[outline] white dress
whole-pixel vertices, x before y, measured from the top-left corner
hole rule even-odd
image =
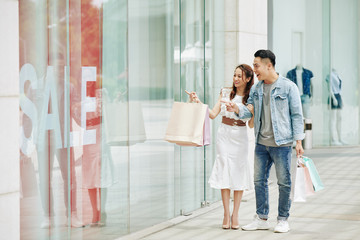
[[[248,156],[249,144],[247,126],[232,126],[221,123],[217,133],[216,146],[217,154],[209,181],[210,187],[217,189],[244,190],[249,190],[253,188],[253,184],[251,174],[250,164]],[[240,119],[232,112],[227,112],[225,105],[221,102],[221,111],[219,115],[238,120]],[[222,100],[230,101],[230,95],[231,89],[224,88],[221,92],[222,96]],[[242,104],[242,96],[236,95],[232,101],[233,102]],[[241,119],[247,122],[248,119]]]

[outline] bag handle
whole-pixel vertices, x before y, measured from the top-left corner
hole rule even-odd
[[[303,156],[299,157],[297,159],[297,167],[305,167],[305,163],[303,157]]]

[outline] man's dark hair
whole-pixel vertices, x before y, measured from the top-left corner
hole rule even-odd
[[[268,50],[266,50],[260,49],[262,50],[258,50],[254,55],[254,57],[261,57],[259,58],[264,59],[268,58],[271,62],[274,67],[275,67],[276,62],[275,59],[276,59],[275,55],[272,51]]]

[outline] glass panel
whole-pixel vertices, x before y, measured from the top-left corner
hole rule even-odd
[[[196,91],[201,101],[204,102],[205,98],[204,71],[204,0],[181,0],[181,22],[180,26],[181,42],[180,48],[181,56],[181,80],[180,91],[181,101],[187,101],[188,97],[185,91]],[[185,214],[200,207],[203,200],[204,202],[204,148],[181,147],[181,152],[181,197],[181,212]]]
[[[206,66],[205,77],[206,102],[211,109],[217,102],[221,88],[224,87],[224,83],[223,79],[224,73],[224,4],[222,1],[206,0],[205,5],[205,62]],[[216,120],[211,120],[212,144],[205,147],[205,158],[206,162],[204,183],[205,189],[205,197],[207,202],[214,202],[221,199],[221,191],[211,188],[208,182],[216,157],[216,137],[221,117],[217,117]]]
[[[315,113],[314,118],[317,119],[317,118],[322,119],[321,125],[318,125],[323,127],[319,129],[315,128],[314,131],[314,136],[317,136],[317,131],[320,135],[319,139],[313,139],[320,144],[318,145],[329,146],[330,144],[330,136],[329,125],[330,121],[329,116],[329,107],[328,103],[329,99],[330,86],[326,80],[329,75],[331,66],[331,35],[330,28],[331,30],[330,13],[330,1],[324,0],[322,2],[322,42],[318,44],[322,44],[322,48],[318,50],[322,50],[322,67],[321,78],[324,81],[319,81],[314,88],[318,88],[322,93],[321,97],[314,94],[317,100],[323,104],[321,104],[322,108],[314,107],[318,109]],[[316,120],[314,120],[314,126],[316,126]],[[318,28],[320,29],[320,25]]]
[[[359,18],[359,14],[358,9],[359,1],[355,0],[347,0],[343,1],[337,0],[330,0],[330,29],[331,65],[330,72],[326,78],[329,85],[329,92],[331,104],[329,104],[330,113],[329,117],[330,121],[330,145],[355,145],[359,143],[359,93],[358,95],[359,87],[359,30],[358,26]]]
[[[129,211],[128,200],[128,137],[127,126],[115,128],[106,113],[113,110],[111,118],[126,125],[127,119],[127,90],[127,1],[108,0],[103,6],[102,1],[82,0],[60,1],[53,0],[45,1],[24,1],[19,1],[20,45],[20,102],[22,141],[20,150],[22,191],[21,206],[21,238],[44,239],[63,239],[71,237],[78,239],[110,239],[128,233]],[[84,226],[105,226],[93,232],[88,228],[77,228]],[[112,131],[112,135],[107,131],[110,127]]]
[[[67,66],[68,53],[67,48],[67,1],[19,1],[20,43],[20,103],[22,140],[20,152],[21,166],[21,185],[22,193],[20,215],[21,213],[21,237],[30,237],[36,239],[47,239],[51,236],[60,236],[67,233],[61,228],[70,221],[70,212],[76,212],[77,181],[75,177],[75,152],[69,148],[68,133],[69,126],[68,109],[69,104]]]
[[[129,232],[129,170],[129,143],[128,128],[129,124],[128,103],[128,68],[127,59],[128,53],[127,46],[127,0],[109,0],[103,2],[102,21],[103,19],[102,30],[103,35],[102,46],[102,110],[103,116],[102,147],[101,180],[101,198],[101,221],[107,225],[101,228],[99,239],[106,237],[111,239]]]
[[[175,170],[174,153],[174,145],[163,140],[171,110],[173,99],[174,61],[174,1],[168,0],[146,0],[134,0],[129,2],[129,123],[130,187],[130,231],[136,231],[174,217],[175,213],[174,206],[175,199],[174,190],[174,174]]]

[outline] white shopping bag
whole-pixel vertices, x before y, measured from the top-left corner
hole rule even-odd
[[[300,166],[297,166],[296,171],[295,181],[294,192],[293,201],[296,202],[306,202],[306,187],[305,171],[304,167]]]

